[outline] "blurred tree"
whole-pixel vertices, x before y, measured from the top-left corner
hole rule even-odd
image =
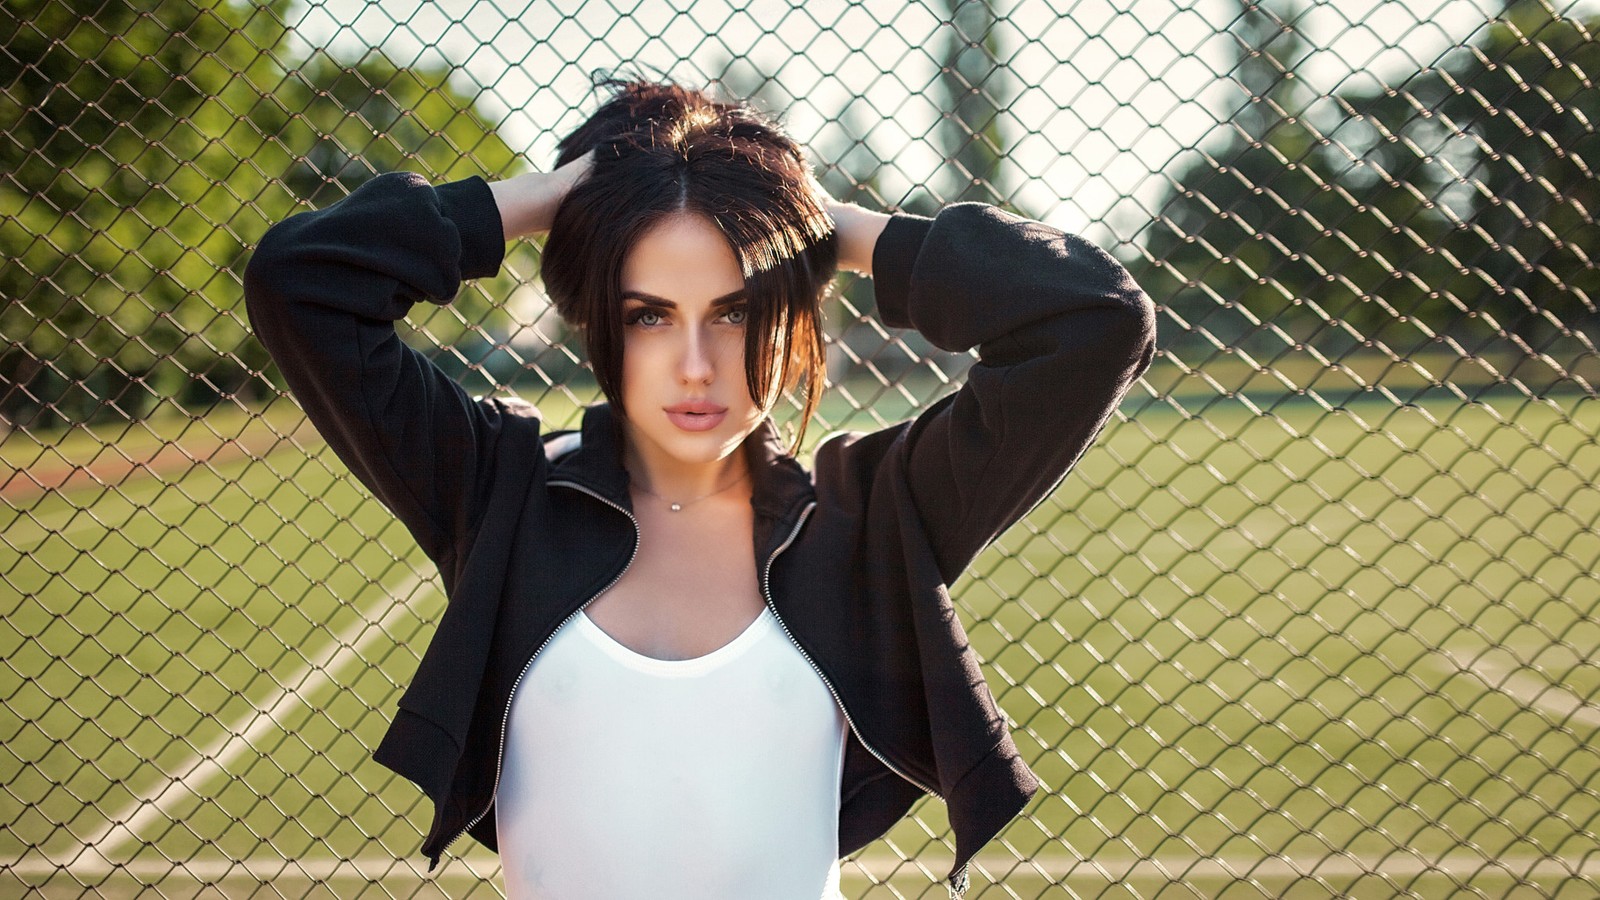
[[[1537,0],[1514,0],[1475,43],[1447,56],[1444,64],[1375,88],[1340,92],[1320,116],[1294,76],[1303,48],[1293,33],[1296,8],[1242,0],[1232,31],[1240,47],[1234,74],[1245,100],[1219,120],[1225,139],[1179,170],[1145,237],[1149,260],[1135,275],[1165,301],[1183,332],[1164,339],[1169,346],[1241,348],[1261,358],[1309,345],[1331,355],[1368,347],[1407,357],[1445,341],[1470,354],[1497,344],[1518,353],[1577,336],[1579,353],[1593,354],[1598,275],[1587,250],[1599,239],[1592,212],[1600,202],[1591,167],[1600,150],[1592,124],[1600,115],[1600,98],[1585,74],[1600,66],[1592,35],[1597,23],[1562,19]]]
[[[514,163],[513,155],[471,111],[470,99],[449,88],[446,70],[399,70],[375,54],[347,67],[319,54],[299,70],[282,63],[297,52],[283,21],[289,0],[249,5],[227,0],[167,0],[137,5],[80,0],[9,0],[0,11],[0,80],[10,100],[0,111],[0,250],[12,264],[0,271],[0,332],[8,344],[0,360],[0,419],[29,427],[145,416],[166,398],[177,406],[205,406],[220,396],[262,390],[251,375],[269,362],[245,326],[238,278],[249,245],[269,226],[308,200],[324,204],[378,171],[412,167],[439,176],[501,171]],[[447,340],[480,314],[468,305],[429,330]]]
[[[1456,53],[1438,70],[1424,71],[1407,88],[1418,104],[1436,115],[1397,119],[1397,126],[1411,133],[1449,130],[1462,180],[1455,177],[1437,157],[1429,161],[1438,179],[1456,186],[1448,205],[1456,224],[1443,246],[1453,264],[1464,269],[1458,305],[1468,314],[1460,317],[1496,338],[1510,338],[1538,352],[1565,338],[1579,338],[1575,351],[1592,355],[1600,335],[1600,271],[1593,255],[1600,246],[1600,183],[1594,171],[1600,164],[1600,95],[1591,79],[1600,69],[1599,16],[1578,20],[1562,17],[1540,0],[1512,0],[1475,44]]]
[[[1271,331],[1281,327],[1307,338],[1329,318],[1317,314],[1326,302],[1306,308],[1332,281],[1317,252],[1347,255],[1348,249],[1337,245],[1339,233],[1354,227],[1348,202],[1333,191],[1334,176],[1305,117],[1309,98],[1294,71],[1307,52],[1293,25],[1299,8],[1289,1],[1281,13],[1256,0],[1239,0],[1239,13],[1228,28],[1238,47],[1232,77],[1241,94],[1238,104],[1220,114],[1212,150],[1199,150],[1177,173],[1148,230],[1145,242],[1152,262],[1134,274],[1154,296],[1162,297],[1185,332],[1170,342],[1198,354],[1208,345],[1247,348],[1257,353],[1284,346],[1285,338]]]
[[[0,250],[13,264],[0,271],[0,295],[6,300],[0,327],[8,343],[0,374],[6,381],[0,414],[19,423],[143,415],[161,392],[181,389],[156,368],[161,358],[183,347],[187,336],[170,312],[185,300],[185,276],[215,276],[218,264],[203,255],[239,247],[217,223],[179,214],[185,192],[204,192],[219,181],[204,171],[219,147],[205,135],[207,94],[224,86],[232,71],[260,73],[259,46],[272,46],[281,31],[269,5],[252,14],[222,6],[210,11],[185,2],[159,2],[142,12],[127,4],[53,0],[21,0],[0,9],[0,79],[13,103],[0,106],[0,172]]]
[[[1014,77],[1001,60],[999,23],[1004,20],[990,0],[938,0],[934,5],[947,26],[941,29],[938,82],[947,102],[936,133],[947,162],[942,173],[945,187],[937,192],[943,204],[971,200],[1005,205],[1014,189],[1005,171],[1005,159],[1013,141],[1002,126],[1002,119],[1016,93]]]

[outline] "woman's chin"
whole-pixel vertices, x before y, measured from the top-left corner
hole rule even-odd
[[[662,457],[674,464],[693,466],[714,464],[725,459],[737,450],[754,426],[742,430],[725,420],[712,429],[699,430],[678,428],[663,417],[664,427],[641,429],[635,424],[627,430],[629,439],[637,444],[651,445]]]

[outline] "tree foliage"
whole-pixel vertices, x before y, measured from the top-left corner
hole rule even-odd
[[[1464,184],[1447,174],[1434,176],[1463,197],[1446,205],[1454,226],[1445,245],[1450,263],[1462,267],[1462,298],[1479,297],[1482,302],[1461,304],[1484,320],[1482,327],[1493,335],[1515,337],[1536,351],[1561,338],[1583,333],[1591,354],[1600,331],[1600,275],[1593,254],[1600,242],[1595,216],[1600,210],[1600,186],[1594,171],[1600,164],[1600,95],[1591,79],[1600,69],[1600,46],[1595,39],[1600,17],[1579,21],[1558,16],[1542,2],[1514,2],[1478,43],[1438,70],[1422,72],[1409,91],[1436,115],[1400,120],[1414,130],[1426,129],[1464,147],[1457,154]]]
[[[472,110],[471,99],[449,85],[447,69],[396,68],[377,53],[346,64],[317,51],[303,61],[283,22],[286,0],[250,5],[219,0],[171,0],[135,5],[89,0],[18,0],[0,10],[0,79],[9,100],[0,110],[0,250],[11,263],[0,271],[0,330],[9,345],[0,361],[0,417],[24,425],[141,417],[167,397],[181,405],[205,405],[220,396],[266,388],[252,376],[269,362],[244,323],[239,276],[250,246],[269,225],[307,204],[329,203],[381,170],[411,169],[442,178],[510,168],[514,154]],[[447,339],[486,311],[470,308],[429,320],[429,332]]]
[[[1304,48],[1296,35],[1297,6],[1241,0],[1232,31],[1240,46],[1234,76],[1245,99],[1221,118],[1221,137],[1179,169],[1145,236],[1150,263],[1137,275],[1167,303],[1180,330],[1167,343],[1199,355],[1217,347],[1267,358],[1310,345],[1331,354],[1375,347],[1403,357],[1440,344],[1461,355],[1503,349],[1546,353],[1553,345],[1593,354],[1598,275],[1588,250],[1599,239],[1592,214],[1600,200],[1591,168],[1600,161],[1593,123],[1600,120],[1600,98],[1586,75],[1600,69],[1593,22],[1562,19],[1537,0],[1516,1],[1474,41],[1391,86],[1340,92],[1316,107],[1296,76]]]
[[[942,30],[938,82],[947,104],[938,129],[939,142],[945,157],[948,187],[942,193],[944,202],[977,201],[1002,204],[1008,201],[1011,190],[1002,164],[1011,142],[1002,125],[1002,113],[1016,94],[1015,79],[1001,61],[1000,33],[997,27],[1000,20],[992,0],[938,0],[942,19],[949,24]]]

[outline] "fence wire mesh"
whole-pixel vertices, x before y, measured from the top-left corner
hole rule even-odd
[[[960,199],[992,202],[1097,240],[1124,260],[1160,306],[1160,356],[1074,475],[973,565],[951,592],[1024,755],[1045,785],[1034,804],[974,861],[974,897],[1594,896],[1600,892],[1600,468],[1597,337],[1600,15],[1588,2],[1401,0],[1079,0],[488,2],[291,2],[7,0],[0,15],[0,333],[0,521],[0,894],[8,896],[498,896],[498,858],[463,842],[436,874],[415,854],[428,811],[418,792],[369,760],[443,604],[437,573],[309,428],[242,316],[242,263],[267,225],[397,168],[445,179],[548,168],[555,141],[592,108],[591,72],[633,62],[781,110],[838,197],[923,214]],[[408,324],[406,337],[475,392],[512,391],[538,403],[553,427],[572,427],[594,384],[540,290],[535,243],[511,249],[504,272]],[[842,279],[829,315],[830,397],[811,433],[874,428],[915,413],[955,388],[971,361],[877,324],[869,283]],[[943,807],[930,797],[887,836],[844,863],[847,896],[931,896],[954,850]]]

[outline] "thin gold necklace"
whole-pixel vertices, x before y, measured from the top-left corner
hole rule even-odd
[[[670,511],[677,512],[688,506],[731,489],[746,480],[749,475],[748,471],[734,482],[725,487],[689,501],[683,502],[675,502],[645,487],[640,483],[634,480],[633,485],[642,491],[668,503]]]

